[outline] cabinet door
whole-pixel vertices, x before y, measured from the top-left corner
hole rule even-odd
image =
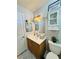
[[[61,17],[59,13],[60,13],[60,1],[56,1],[56,2],[49,5],[48,10],[49,8],[48,15],[48,30],[59,30],[59,29],[60,23],[59,25],[60,17]]]
[[[58,11],[53,11],[48,13],[50,14],[47,16],[49,16],[48,23],[49,26],[55,26],[59,23],[57,21]]]

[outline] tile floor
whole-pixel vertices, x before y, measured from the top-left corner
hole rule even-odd
[[[23,55],[18,56],[18,58],[16,59],[36,59],[32,53],[28,50],[27,51],[22,54]]]
[[[34,55],[28,50],[21,55],[16,58],[18,59],[36,59]],[[60,53],[59,59],[61,59],[61,55]]]

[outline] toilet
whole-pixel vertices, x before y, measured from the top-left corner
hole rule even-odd
[[[47,52],[49,53],[47,54],[45,59],[59,59],[58,55],[61,53],[61,48],[60,44],[54,43],[53,42],[49,40],[48,42],[49,44],[49,48],[51,52]]]

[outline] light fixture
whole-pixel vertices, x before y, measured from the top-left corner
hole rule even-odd
[[[40,22],[42,20],[42,16],[38,15],[39,16],[35,16],[34,19],[35,22]]]

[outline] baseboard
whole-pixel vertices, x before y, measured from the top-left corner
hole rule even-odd
[[[17,56],[17,57],[21,55],[28,50],[26,49],[18,55]]]

